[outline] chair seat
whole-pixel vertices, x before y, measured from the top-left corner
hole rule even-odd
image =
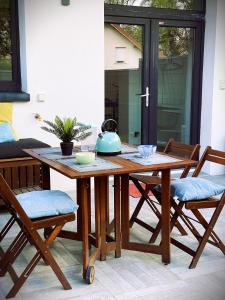
[[[185,204],[185,208],[188,209],[192,210],[193,209],[209,208],[213,208],[217,207],[220,201],[220,199],[214,197],[210,197],[206,199],[186,201]]]
[[[145,184],[153,185],[157,185],[161,183],[161,178],[158,176],[152,176],[141,174],[131,174],[130,177],[137,179],[139,181],[140,181]]]
[[[209,181],[203,178],[189,177],[186,178],[178,179],[172,182],[171,185],[171,196],[176,198],[180,201],[184,201],[199,200],[206,199],[220,194],[224,192],[225,190],[225,186],[222,186]],[[160,190],[160,185],[156,189]]]
[[[70,213],[74,212],[78,209],[78,205],[64,192],[57,190],[44,190],[42,191],[34,191],[21,194],[16,196],[16,197],[20,204],[27,214],[30,219],[43,218],[41,217],[53,216]]]

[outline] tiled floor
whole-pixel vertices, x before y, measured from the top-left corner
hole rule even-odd
[[[174,300],[178,299],[185,300],[225,300],[225,257],[219,250],[210,245],[207,245],[196,269],[190,270],[188,267],[191,257],[174,247],[172,247],[172,260],[171,264],[166,266],[162,264],[159,256],[143,253],[123,250],[121,258],[115,259],[112,252],[105,262],[96,261],[95,266],[96,273],[93,285],[87,285],[81,278],[82,263],[81,252],[81,243],[68,240],[63,240],[58,238],[51,249],[53,254],[72,286],[72,290],[64,291],[51,269],[42,262],[34,270],[16,297],[19,300],[70,300],[74,299],[79,300],[83,299],[98,300],[120,299],[157,300],[165,299],[170,300]],[[32,257],[33,251],[32,246],[27,246],[15,263],[16,270],[20,273],[27,261]],[[12,284],[10,277],[7,275],[0,279],[0,299],[4,299]],[[148,241],[148,233],[137,225],[132,228],[132,238],[135,240]],[[225,208],[215,228],[225,243]],[[12,236],[15,236],[17,229],[16,226],[1,245],[4,247],[10,242]],[[154,219],[149,218],[147,207],[142,213],[142,218],[152,223]],[[191,237],[182,237],[180,238],[195,246],[195,240]],[[1,214],[0,219],[0,225],[5,223],[8,214]],[[214,178],[219,184],[225,183],[223,176]],[[131,204],[134,209],[136,200],[131,198]],[[69,227],[77,226],[75,224],[70,224]],[[210,213],[206,211],[206,217]],[[174,232],[177,237],[178,233]]]

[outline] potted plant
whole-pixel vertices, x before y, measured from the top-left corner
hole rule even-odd
[[[43,122],[47,124],[49,127],[43,126],[41,126],[42,129],[50,133],[55,134],[57,138],[58,138],[62,141],[60,144],[62,152],[62,155],[70,155],[72,154],[73,146],[73,140],[78,141],[84,140],[84,139],[90,135],[91,135],[91,132],[85,132],[91,127],[78,122],[77,121],[76,117],[72,118],[65,118],[61,119],[60,117],[56,116],[53,122],[47,120],[43,120]]]

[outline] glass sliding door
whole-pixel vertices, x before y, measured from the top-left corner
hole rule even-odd
[[[142,88],[143,43],[143,28],[141,25],[131,24],[106,23],[105,26],[105,119],[113,119],[117,121],[120,136],[122,141],[132,144],[141,144],[141,139],[142,106],[140,95]]]
[[[109,17],[105,26],[105,119],[112,118],[118,122],[120,136],[122,141],[131,144],[156,144],[162,149],[171,137],[177,141],[190,144],[199,143],[201,100],[201,70],[202,66],[201,47],[201,24],[197,22],[169,20],[132,18],[123,18]]]
[[[190,135],[192,92],[193,53],[194,33],[194,28],[174,27],[165,27],[161,26],[159,29],[158,66],[158,85],[157,108],[157,144],[164,146],[167,142],[169,138],[173,138],[178,141],[185,143],[190,143]]]

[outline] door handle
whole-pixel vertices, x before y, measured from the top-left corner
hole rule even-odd
[[[145,100],[146,107],[150,106],[149,105],[149,98],[150,94],[149,87],[146,87],[145,94],[135,94],[137,95],[141,98],[143,98],[145,97],[146,102]]]

